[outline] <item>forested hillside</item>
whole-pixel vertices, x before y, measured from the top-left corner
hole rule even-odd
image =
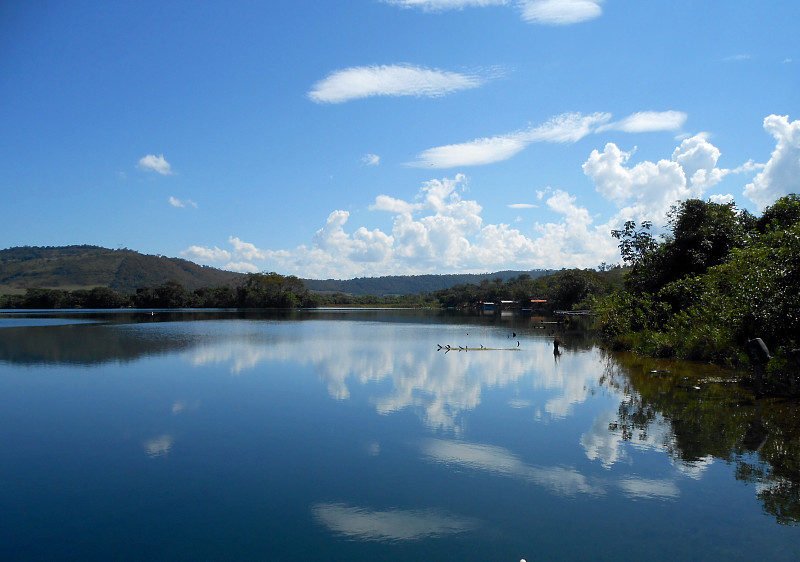
[[[32,288],[54,288],[72,290],[106,287],[120,293],[133,293],[140,287],[161,285],[166,282],[175,282],[190,290],[202,287],[212,287],[238,283],[242,278],[242,274],[201,266],[186,260],[161,256],[146,255],[127,249],[114,250],[97,246],[82,245],[58,247],[18,247],[0,250],[0,294],[16,294]]]
[[[318,292],[346,293],[357,296],[368,295],[378,296],[389,295],[401,295],[427,293],[446,289],[463,284],[479,284],[483,281],[499,279],[506,281],[521,275],[526,275],[533,279],[539,278],[553,271],[547,270],[533,270],[529,271],[504,271],[480,274],[455,274],[400,276],[388,276],[372,278],[359,278],[347,280],[304,280],[306,287],[310,290]]]

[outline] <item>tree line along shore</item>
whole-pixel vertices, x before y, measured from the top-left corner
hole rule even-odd
[[[524,273],[506,280],[499,278],[483,280],[478,284],[462,283],[446,289],[409,294],[373,295],[355,295],[339,292],[309,290],[301,279],[272,272],[246,274],[240,284],[200,288],[189,290],[177,282],[169,281],[153,287],[141,287],[133,293],[121,293],[106,287],[72,290],[45,288],[28,288],[24,294],[0,295],[0,309],[140,308],[312,308],[324,306],[392,306],[456,308],[460,309],[479,308],[486,302],[505,302],[505,308],[525,308],[533,300],[547,302],[539,305],[539,310],[550,312],[554,309],[588,308],[600,296],[611,294],[621,288],[624,269],[620,266],[602,266],[598,270],[571,269],[536,278]]]
[[[441,290],[401,295],[361,295],[310,291],[300,278],[272,273],[246,274],[240,283],[189,290],[172,280],[154,287],[142,287],[127,295],[104,287],[73,290],[33,288],[22,294],[0,296],[0,309],[115,308],[309,308],[324,306],[393,306],[457,308],[476,308],[487,302],[505,302],[506,307],[526,309],[535,300],[539,311],[589,309],[595,312],[597,324],[606,347],[650,356],[709,362],[737,369],[759,366],[767,382],[800,393],[800,352],[796,346],[800,335],[800,197],[792,193],[779,199],[758,217],[733,204],[688,199],[670,209],[666,230],[656,235],[650,223],[630,221],[610,234],[618,240],[623,264],[602,264],[594,269],[568,269],[536,277],[523,273],[508,279],[485,279],[478,283],[463,283]]]

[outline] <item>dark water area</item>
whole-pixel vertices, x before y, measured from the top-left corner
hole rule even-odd
[[[760,398],[716,368],[604,353],[578,319],[566,326],[550,319],[433,311],[340,309],[273,313],[254,311],[138,311],[0,312],[0,559],[9,560],[517,560],[574,559],[746,559],[795,560],[800,549],[800,415],[796,402]],[[555,355],[553,339],[563,342]]]

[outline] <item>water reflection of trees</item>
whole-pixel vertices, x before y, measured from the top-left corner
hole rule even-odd
[[[609,425],[609,431],[619,432],[626,441],[647,441],[649,433],[666,420],[670,434],[663,444],[672,457],[689,464],[713,457],[735,464],[737,479],[754,484],[765,512],[775,517],[780,524],[800,525],[800,404],[784,400],[758,398],[745,386],[723,382],[712,367],[685,364],[663,363],[632,356],[607,357],[601,383],[621,390],[624,395],[615,419]]]
[[[101,325],[84,324],[61,326],[42,326],[22,328],[3,328],[0,332],[0,362],[20,364],[52,364],[97,365],[113,361],[132,361],[148,355],[171,352],[188,347],[190,342],[182,338],[165,338],[159,333],[128,330],[113,330]]]

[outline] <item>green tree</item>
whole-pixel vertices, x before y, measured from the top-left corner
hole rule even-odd
[[[173,281],[168,281],[154,289],[154,294],[156,306],[163,308],[182,308],[188,306],[188,296],[186,291],[181,284]]]
[[[688,276],[703,274],[711,267],[725,262],[733,249],[744,245],[748,240],[748,215],[738,212],[733,203],[721,204],[692,199],[672,208],[669,214],[668,232],[663,243],[657,244],[647,239],[648,233],[627,229],[620,234],[618,230],[611,234],[622,240],[620,247],[623,259],[634,266],[626,279],[626,288],[635,293],[649,292],[654,295],[667,284]]]
[[[23,299],[23,304],[22,308],[41,309],[53,309],[62,308],[68,299],[68,295],[66,291],[55,289],[37,288],[27,289]]]
[[[625,263],[634,267],[639,266],[645,259],[656,247],[657,243],[651,234],[650,229],[652,225],[652,221],[643,221],[638,229],[636,226],[636,221],[630,220],[625,223],[623,228],[611,231],[612,236],[620,241],[619,246],[621,257]]]
[[[594,272],[578,270],[565,270],[553,275],[548,295],[549,304],[554,308],[567,310],[588,307],[588,297],[602,293],[602,286]]]
[[[88,292],[82,305],[88,308],[119,308],[129,304],[128,298],[106,287],[95,287]]]
[[[245,281],[237,290],[238,305],[242,307],[267,308],[291,308],[300,306],[306,296],[306,290],[302,280],[294,276],[284,276],[271,272],[269,273],[257,273],[247,274]]]
[[[800,222],[800,197],[796,194],[790,194],[779,199],[771,206],[767,207],[762,215],[756,222],[756,229],[762,234],[767,232],[786,229]]]

